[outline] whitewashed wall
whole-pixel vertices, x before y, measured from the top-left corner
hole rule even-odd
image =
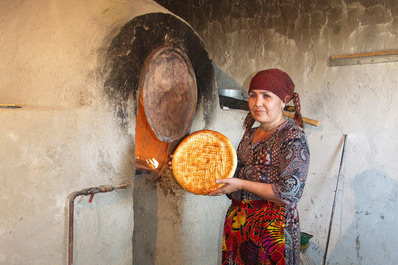
[[[118,185],[130,181],[134,173],[134,128],[127,134],[119,129],[112,112],[102,94],[104,81],[100,71],[103,64],[103,53],[112,38],[122,26],[136,16],[154,11],[166,11],[153,1],[106,1],[18,0],[14,1],[0,0],[0,103],[25,103],[21,109],[0,109],[0,239],[0,264],[67,264],[67,207],[68,195],[81,189],[103,185]],[[77,198],[75,202],[75,264],[132,264],[133,206],[132,189],[95,195],[93,202],[88,204],[88,197]]]

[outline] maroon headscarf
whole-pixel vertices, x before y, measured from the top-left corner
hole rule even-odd
[[[300,108],[301,108],[298,94],[294,92],[295,86],[292,80],[288,74],[278,69],[269,69],[258,72],[252,79],[249,88],[249,92],[252,90],[266,90],[271,92],[278,96],[284,103],[288,103],[292,99],[294,100],[295,110],[294,122],[303,129],[303,124],[302,117],[300,112]],[[246,129],[250,129],[254,123],[254,119],[249,112],[248,116],[246,117],[244,125],[245,125]]]

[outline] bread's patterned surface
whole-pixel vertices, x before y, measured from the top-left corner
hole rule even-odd
[[[216,179],[229,178],[233,177],[237,163],[237,158],[235,150],[228,138],[218,132],[209,130],[201,130],[190,135],[181,142],[177,148],[173,156],[172,165],[174,175],[179,184],[189,191],[195,194],[205,195],[219,188],[223,184],[217,184]]]

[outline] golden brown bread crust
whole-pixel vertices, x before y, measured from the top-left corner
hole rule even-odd
[[[174,175],[179,184],[187,190],[195,194],[202,195],[206,195],[222,186],[224,184],[216,184],[217,179],[229,178],[233,177],[237,164],[237,159],[236,152],[229,139],[223,135],[215,131],[209,130],[202,130],[191,134],[184,139],[178,146],[173,156],[172,165]]]

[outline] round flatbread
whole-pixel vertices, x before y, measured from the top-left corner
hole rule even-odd
[[[217,184],[216,179],[232,178],[235,172],[237,164],[237,157],[236,152],[229,139],[225,136],[215,131],[209,130],[202,130],[191,134],[184,139],[178,146],[173,156],[172,163],[173,174],[180,185],[190,192],[200,195],[206,195],[224,185],[222,184]]]

